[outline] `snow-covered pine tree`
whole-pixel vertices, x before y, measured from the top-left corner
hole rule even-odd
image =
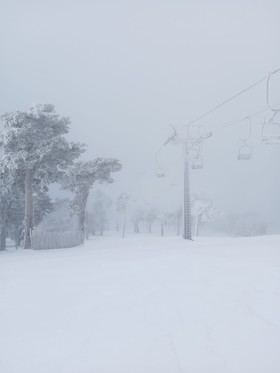
[[[1,162],[1,156],[0,158],[0,250],[4,250],[6,247],[6,238],[8,237],[14,240],[16,247],[18,247],[23,237],[24,219],[24,173],[14,169],[9,169],[5,163],[6,162]],[[37,226],[42,220],[46,214],[52,211],[53,205],[47,191],[39,189],[40,185],[35,185],[33,190],[34,208],[34,226]]]
[[[62,117],[57,114],[53,105],[38,105],[25,112],[17,111],[13,113],[5,114],[2,118],[4,125],[2,145],[4,152],[4,162],[9,168],[13,167],[24,172],[25,207],[24,220],[24,248],[31,248],[31,235],[33,224],[33,191],[34,183],[39,183],[46,189],[49,184],[58,180],[64,172],[82,152],[83,148],[81,144],[73,143],[69,143],[64,136],[69,132],[69,126],[70,122],[68,118]]]
[[[104,232],[106,224],[108,221],[108,211],[112,204],[110,197],[100,190],[97,190],[94,194],[92,203],[88,209],[87,214],[87,229],[86,236],[90,231],[95,233],[98,232],[102,236]]]
[[[16,198],[16,181],[15,174],[14,170],[9,169],[3,162],[0,162],[0,250],[5,250],[6,246],[6,239],[8,230],[9,214],[11,206]]]
[[[67,172],[64,178],[63,183],[64,188],[69,190],[74,193],[74,198],[71,204],[72,211],[78,216],[78,228],[81,235],[81,242],[83,242],[85,238],[85,229],[86,207],[90,191],[95,182],[101,182],[112,183],[113,181],[111,174],[120,170],[121,169],[121,165],[119,161],[115,159],[98,158],[94,160],[83,162],[80,161],[75,163]]]
[[[8,232],[9,236],[15,243],[16,247],[19,247],[23,237],[24,229],[24,204],[25,200],[24,195],[24,187],[16,185],[16,188],[14,192],[14,197],[9,207],[8,214]],[[35,227],[39,225],[45,216],[49,213],[53,211],[53,204],[49,195],[47,191],[38,189],[38,185],[33,188],[33,215],[34,213],[33,226]]]

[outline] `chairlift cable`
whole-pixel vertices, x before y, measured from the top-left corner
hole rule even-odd
[[[226,123],[219,127],[218,129],[221,129],[233,126],[240,123],[244,120],[249,117],[252,118],[259,115],[264,113],[268,111],[270,109],[266,108],[261,110],[260,110],[251,114],[242,117],[242,118],[232,121]]]
[[[223,101],[216,105],[211,109],[203,113],[194,119],[190,121],[189,121],[187,125],[189,126],[198,122],[202,119],[213,113],[222,107],[229,103],[233,101],[240,96],[254,88],[262,83],[268,79],[268,75],[267,74],[252,84],[241,90],[235,94]]]

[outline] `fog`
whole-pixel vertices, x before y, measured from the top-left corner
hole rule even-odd
[[[106,193],[116,196],[123,192],[128,193],[136,206],[152,205],[166,209],[176,208],[181,204],[183,159],[181,146],[166,145],[159,153],[160,166],[164,169],[165,178],[157,178],[156,153],[171,132],[170,123],[183,133],[186,125],[200,115],[280,66],[279,31],[280,2],[276,0],[257,1],[239,0],[230,2],[193,0],[185,1],[48,1],[1,1],[0,24],[0,73],[1,89],[0,112],[28,109],[33,103],[53,103],[58,112],[72,119],[70,139],[88,144],[87,159],[99,156],[119,158],[124,168],[116,177],[116,183],[106,187]],[[261,113],[253,117],[252,132],[253,157],[250,161],[239,162],[237,156],[244,127],[243,122],[225,126],[246,116],[266,109],[266,84],[264,82],[196,123],[212,131],[214,136],[204,141],[203,152],[204,169],[191,171],[191,189],[193,194],[208,197],[220,211],[257,212],[267,221],[272,232],[280,232],[280,186],[279,163],[280,147],[261,144],[261,124],[266,114]],[[280,85],[273,93],[280,97]],[[55,189],[52,193],[61,193]]]

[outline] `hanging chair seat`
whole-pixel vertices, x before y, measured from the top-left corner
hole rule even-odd
[[[238,155],[237,158],[239,160],[250,160],[252,157],[252,153],[251,148],[247,145],[242,145],[239,149]]]
[[[275,144],[276,145],[280,144],[280,123],[276,122],[272,123],[268,123],[264,125],[263,129],[262,138],[262,142],[266,144],[273,145]]]
[[[156,176],[159,178],[164,178],[165,176],[166,175],[162,172],[157,172]]]
[[[203,163],[202,159],[198,158],[197,158],[193,160],[192,163],[192,169],[196,170],[199,169],[203,169]]]

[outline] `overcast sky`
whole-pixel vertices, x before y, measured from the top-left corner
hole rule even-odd
[[[280,66],[280,2],[276,0],[251,1],[247,0],[223,1],[178,0],[160,1],[82,1],[0,0],[0,75],[1,89],[0,112],[29,108],[33,103],[54,103],[58,112],[72,118],[71,139],[89,144],[86,158],[98,156],[118,157],[125,167],[111,190],[113,194],[123,191],[129,192],[134,200],[170,208],[176,207],[180,203],[182,160],[180,147],[165,148],[160,157],[167,176],[164,180],[155,178],[155,153],[170,132],[169,123],[180,128],[190,120]],[[263,115],[254,117],[251,142],[254,148],[252,161],[240,162],[236,160],[243,124],[221,129],[222,125],[265,108],[265,83],[198,123],[213,129],[214,135],[204,146],[204,170],[192,172],[192,189],[194,193],[212,198],[218,207],[226,210],[257,211],[266,218],[272,214],[273,225],[280,228],[279,163],[280,147],[260,145],[260,131]],[[280,98],[280,89],[274,91]]]

